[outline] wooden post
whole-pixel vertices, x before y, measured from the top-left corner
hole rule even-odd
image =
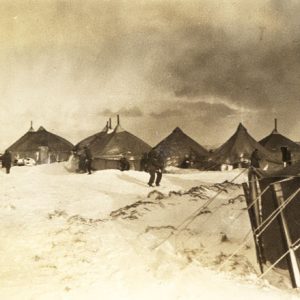
[[[282,209],[279,216],[280,226],[282,230],[283,240],[286,245],[285,244],[286,249],[284,249],[284,252],[289,250],[288,261],[288,266],[292,284],[293,288],[299,288],[300,286],[300,273],[295,252],[292,246],[293,242],[291,238],[288,226],[285,215],[284,210]],[[285,201],[283,194],[282,188],[280,183],[275,183],[271,186],[273,186],[273,191],[275,198],[275,204],[277,208],[282,205]]]
[[[256,220],[256,227],[258,227],[261,223],[262,219],[261,210],[261,198],[259,197],[260,193],[260,189],[259,185],[257,181],[257,176],[253,170],[250,167],[249,172],[248,178],[249,182],[249,196],[251,199],[252,200],[256,200],[254,204],[253,203],[254,211],[254,216]]]

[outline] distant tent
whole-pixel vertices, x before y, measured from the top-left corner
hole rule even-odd
[[[47,163],[57,161],[63,161],[67,160],[73,147],[71,143],[65,139],[59,136],[47,131],[45,128],[41,127],[35,132],[33,128],[31,123],[31,126],[27,133],[18,140],[7,149],[12,153],[12,157],[15,159],[29,157],[34,159],[38,163]]]
[[[268,150],[276,154],[277,158],[281,160],[281,147],[286,147],[292,152],[293,156],[293,160],[299,160],[300,158],[300,145],[299,145],[286,137],[280,134],[277,129],[277,121],[275,118],[275,127],[273,131],[269,135],[262,139],[259,143],[265,147]]]
[[[165,162],[165,166],[176,166],[176,167],[180,166],[186,155],[190,157],[194,157],[198,167],[201,162],[205,160],[208,155],[208,151],[203,147],[187,135],[178,127],[176,127],[171,134],[164,139],[158,144],[154,148],[156,151],[161,153],[163,157]]]
[[[84,145],[88,146],[91,151],[93,159],[92,166],[95,170],[112,169],[119,169],[119,161],[124,154],[129,161],[131,169],[140,170],[140,161],[143,153],[148,152],[152,149],[150,146],[142,140],[122,128],[120,124],[119,115],[117,125],[114,130],[109,130],[110,125],[100,132],[84,140],[77,145],[81,149]]]
[[[257,148],[259,153],[260,158],[269,164],[274,164],[278,166],[280,165],[280,160],[276,159],[275,155],[267,150],[260,144],[248,133],[246,128],[240,123],[235,133],[221,146],[212,153],[209,159],[219,165],[224,164],[232,165],[235,167],[241,166],[245,163],[249,162],[252,152]]]

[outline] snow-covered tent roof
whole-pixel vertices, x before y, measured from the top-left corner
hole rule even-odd
[[[277,122],[275,119],[275,127],[273,131],[269,135],[262,139],[259,143],[265,147],[267,149],[273,152],[277,152],[281,154],[281,147],[287,147],[293,152],[300,152],[300,145],[279,133],[277,129]]]
[[[276,158],[273,153],[270,152],[266,149],[260,144],[250,135],[245,127],[240,123],[235,133],[222,145],[211,154],[210,159],[215,162],[220,163],[233,164],[239,162],[241,158],[250,159],[252,152],[257,149],[261,158],[268,161],[280,163]]]
[[[184,158],[185,155],[193,155],[198,158],[203,158],[208,156],[208,151],[198,143],[186,134],[177,126],[172,132],[172,133],[165,138],[159,143],[154,147],[155,150],[163,155],[166,165],[179,166]]]
[[[101,143],[102,141],[102,148],[96,149],[91,148],[92,153],[93,157],[114,159],[119,159],[123,154],[127,154],[134,157],[139,156],[146,152],[150,152],[151,148],[148,144],[139,138],[127,131],[122,128],[118,122],[116,127],[112,133],[108,134],[102,138]]]
[[[73,147],[72,143],[61,137],[48,131],[42,126],[36,131],[33,130],[32,125],[28,131],[18,140],[8,148],[9,151],[16,152],[24,152],[37,151],[40,146],[45,146],[49,147],[49,150],[54,151],[60,151],[65,152],[70,151]]]

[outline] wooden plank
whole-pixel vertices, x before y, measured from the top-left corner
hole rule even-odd
[[[293,242],[292,242],[288,226],[285,215],[284,209],[282,209],[279,215],[279,222],[281,229],[282,239],[284,242],[284,247],[287,248],[283,251],[289,251],[289,255],[287,257],[288,263],[288,267],[293,288],[299,288],[300,286],[300,274],[299,267],[295,253],[295,252],[292,246]],[[276,208],[280,207],[285,201],[283,194],[282,187],[280,183],[274,183],[272,186]]]
[[[250,191],[247,183],[242,184],[246,200],[247,205],[247,209],[253,234],[253,235],[255,246],[257,261],[259,265],[261,273],[263,273],[265,260],[264,255],[263,248],[261,240],[261,238],[255,233],[257,228],[257,224],[255,214],[255,210],[253,205],[252,205],[255,200],[250,197]]]

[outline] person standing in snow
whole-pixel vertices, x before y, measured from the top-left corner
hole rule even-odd
[[[163,162],[162,156],[155,151],[156,150],[151,150],[148,155],[148,162],[147,166],[150,177],[148,184],[151,188],[153,186],[154,180],[157,187],[158,185],[159,187],[162,177],[162,173],[164,165]]]
[[[130,168],[130,164],[125,155],[123,155],[120,160],[120,170],[123,171],[128,171]]]
[[[190,158],[188,154],[187,153],[184,157],[184,159],[180,165],[180,168],[184,168],[186,169],[191,167],[191,162]]]
[[[256,168],[260,168],[260,163],[259,163],[261,159],[258,152],[258,149],[256,149],[252,152],[250,160],[252,161],[250,163],[252,167]]]
[[[7,149],[4,154],[3,154],[1,158],[2,162],[2,167],[5,168],[6,168],[6,173],[9,174],[10,172],[12,160],[11,154]]]
[[[92,155],[90,150],[86,145],[84,148],[85,164],[85,172],[88,172],[88,174],[92,174]]]

